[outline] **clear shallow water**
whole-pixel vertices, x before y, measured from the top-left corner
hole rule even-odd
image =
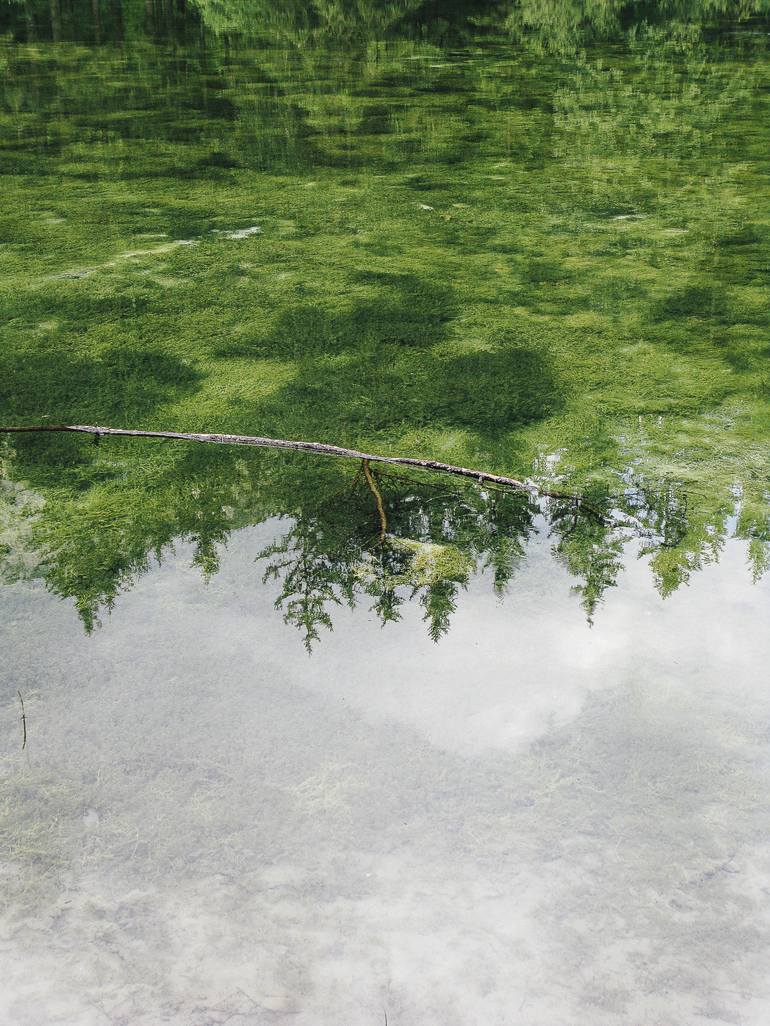
[[[591,628],[544,536],[531,540],[513,593],[500,602],[479,574],[459,598],[453,628],[436,646],[427,636],[418,605],[406,606],[403,622],[383,628],[364,605],[335,613],[335,629],[310,656],[273,606],[278,584],[262,585],[252,557],[287,525],[274,522],[234,533],[208,586],[190,564],[190,546],[142,577],[92,636],[83,633],[73,608],[34,584],[18,583],[0,591],[3,660],[1,837],[2,876],[0,1021],[17,1024],[380,1023],[461,1024],[765,1023],[770,1015],[768,889],[770,885],[768,724],[770,704],[762,668],[770,663],[770,589],[750,582],[743,543],[728,541],[721,559],[664,602],[656,593],[643,560],[631,559]],[[29,743],[22,753],[17,687],[25,697]]]
[[[0,425],[70,422],[312,438],[528,477],[569,496],[540,502],[432,477],[379,472],[370,488],[355,465],[282,453],[42,435],[0,441],[0,1023],[21,1026],[409,1023],[413,1026],[674,1026],[721,1023],[763,1026],[770,1020],[768,807],[769,411],[768,3],[691,0],[664,5],[542,3],[382,4],[136,0],[27,0],[0,8]],[[29,737],[22,751],[20,691]]]
[[[723,527],[737,487],[744,497],[736,534],[753,544],[757,571],[770,566],[770,379],[768,372],[770,229],[768,178],[770,56],[766,0],[751,0],[737,12],[731,0],[682,0],[668,5],[521,3],[473,4],[380,3],[203,2],[29,1],[0,9],[0,424],[75,423],[311,438],[375,452],[430,458],[548,482],[555,471],[564,487],[628,509],[625,485],[674,519],[682,563],[664,552],[660,574],[671,591]],[[125,572],[170,538],[190,533],[190,492],[201,489],[203,509],[247,506],[252,520],[296,509],[309,496],[331,505],[344,481],[304,460],[301,473],[262,475],[247,503],[239,495],[241,453],[220,454],[214,477],[188,446],[102,445],[37,437],[0,448],[0,473],[45,497],[36,548],[56,553],[45,572],[50,584],[89,608],[109,600]],[[82,584],[89,557],[102,573]]]

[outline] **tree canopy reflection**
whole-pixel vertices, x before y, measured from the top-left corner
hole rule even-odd
[[[275,542],[256,554],[255,576],[278,583],[277,607],[310,649],[333,624],[335,606],[365,604],[384,625],[398,621],[406,603],[419,604],[428,633],[436,642],[449,630],[459,597],[472,576],[481,574],[501,599],[512,585],[534,537],[545,538],[554,558],[567,568],[575,594],[590,622],[598,615],[606,590],[615,586],[629,558],[648,554],[657,587],[665,596],[687,580],[692,572],[715,558],[731,530],[731,507],[718,522],[699,523],[681,491],[672,486],[653,487],[629,475],[620,494],[597,486],[590,491],[590,514],[570,499],[535,500],[531,495],[435,478],[429,474],[376,471],[376,483],[387,516],[387,531],[382,538],[375,498],[356,465],[328,466],[316,458],[282,453],[203,452],[174,443],[176,462],[173,476],[147,453],[152,488],[144,476],[138,493],[130,481],[105,478],[106,487],[90,484],[74,518],[72,505],[61,501],[44,502],[8,480],[9,464],[20,457],[6,445],[0,557],[4,579],[42,578],[55,594],[74,601],[86,629],[91,631],[112,607],[118,595],[183,542],[193,543],[193,562],[205,578],[215,575],[230,533],[249,524],[274,521]],[[754,535],[754,573],[766,570],[770,537]],[[68,438],[51,442],[72,464],[88,443]],[[106,450],[117,443],[102,441],[88,478],[113,462]],[[21,455],[33,445],[26,439],[17,446]]]

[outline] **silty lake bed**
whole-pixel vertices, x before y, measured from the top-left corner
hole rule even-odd
[[[766,968],[770,951],[768,806],[770,701],[761,671],[770,657],[768,585],[750,585],[741,543],[728,545],[722,560],[665,603],[654,591],[644,560],[634,561],[591,628],[542,536],[531,541],[515,593],[501,603],[481,575],[463,593],[452,629],[438,647],[429,639],[416,606],[385,630],[365,608],[339,611],[334,629],[311,656],[274,608],[277,586],[260,584],[253,557],[283,526],[271,522],[233,536],[218,575],[204,586],[185,546],[120,598],[107,624],[88,638],[71,608],[35,585],[18,584],[3,591],[4,686],[25,694],[29,742],[22,753],[18,706],[3,706],[3,983],[0,1018],[7,1023],[380,1023],[492,1023],[765,1023],[770,1010]]]
[[[474,467],[534,482],[557,496],[541,500],[428,476],[292,454],[141,440],[38,436],[0,438],[0,1023],[18,1026],[282,1025],[763,1026],[770,1020],[770,699],[767,694],[770,533],[768,22],[762,3],[689,2],[640,14],[634,5],[462,4],[341,5],[270,3],[26,2],[0,10],[0,425],[74,423],[301,438]]]

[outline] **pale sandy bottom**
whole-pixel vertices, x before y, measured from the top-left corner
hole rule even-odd
[[[413,606],[402,623],[382,630],[365,608],[337,614],[335,631],[308,658],[295,631],[283,624],[252,560],[270,528],[244,530],[232,539],[220,574],[205,587],[186,553],[142,579],[92,637],[85,636],[71,608],[36,587],[18,585],[0,590],[0,773],[0,1022],[1,1026],[279,1024],[298,1026],[439,1026],[686,1026],[690,1024],[767,1026],[770,1007],[770,586],[751,584],[739,544],[665,603],[656,596],[643,563],[634,563],[589,630],[564,573],[537,542],[508,599],[498,602],[483,578],[469,586],[448,637],[434,646]],[[21,753],[17,687],[26,697],[30,743]]]

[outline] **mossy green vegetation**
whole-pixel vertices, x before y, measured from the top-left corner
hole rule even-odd
[[[727,531],[747,539],[755,576],[768,565],[770,190],[761,164],[768,147],[767,87],[770,65],[762,4],[749,4],[728,24],[729,5],[682,3],[662,19],[633,4],[477,4],[439,20],[426,5],[253,5],[198,1],[187,9],[127,3],[94,26],[93,7],[63,6],[58,27],[46,20],[56,6],[7,5],[8,40],[0,47],[0,304],[0,422],[71,422],[313,438],[364,449],[445,460],[585,491],[645,523],[658,587],[671,592],[717,550]],[[308,458],[193,452],[183,446],[35,437],[4,444],[5,477],[43,500],[30,540],[51,588],[75,597],[87,623],[175,536],[198,538],[201,567],[212,570],[217,546],[237,524],[292,511],[297,525],[324,520],[319,543],[303,541],[328,566],[332,537],[344,548],[363,522],[356,557],[333,587],[369,588],[362,561],[386,559],[373,542],[370,495],[349,491],[352,468],[319,468]],[[448,529],[420,530],[410,522],[378,578],[380,599],[406,580],[439,608],[439,576],[452,594],[490,547],[468,536],[459,548]],[[571,530],[561,550],[590,615],[617,571],[617,540],[598,523]],[[359,509],[332,526],[339,494]],[[468,489],[445,489],[464,510]],[[17,487],[8,518],[22,516]]]

